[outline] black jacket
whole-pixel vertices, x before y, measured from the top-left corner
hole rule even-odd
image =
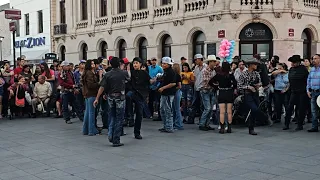
[[[302,65],[300,65],[296,67],[291,67],[289,71],[288,77],[289,79],[290,88],[291,92],[298,93],[306,92],[307,80],[309,72],[308,71],[306,67]]]

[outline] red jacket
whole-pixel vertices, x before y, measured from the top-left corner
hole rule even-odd
[[[18,68],[14,69],[14,75],[20,75],[20,74],[23,70],[23,68],[21,67],[16,67]]]
[[[74,79],[72,72],[68,71],[69,72],[65,72],[65,77],[62,76],[63,72],[61,73],[59,73],[58,78],[59,85],[64,88],[69,89],[73,89],[75,84]]]

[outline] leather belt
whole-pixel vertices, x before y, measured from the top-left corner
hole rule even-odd
[[[110,93],[109,96],[116,97],[121,96],[123,94],[121,93]]]

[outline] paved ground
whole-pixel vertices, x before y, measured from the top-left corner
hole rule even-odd
[[[177,132],[173,134],[163,134],[156,131],[160,126],[160,122],[152,122],[147,120],[143,122],[143,134],[144,139],[140,141],[132,138],[132,128],[126,128],[128,135],[121,139],[125,146],[118,148],[111,147],[107,140],[106,135],[91,137],[81,135],[81,123],[77,122],[71,125],[67,125],[61,120],[36,118],[38,119],[18,119],[10,121],[0,120],[0,180],[10,179],[19,180],[85,180],[182,180],[261,180],[265,179],[280,180],[311,180],[320,179],[320,134],[309,134],[305,132],[282,132],[280,125],[270,128],[265,127],[256,129],[260,136],[248,136],[246,128],[236,128],[232,134],[221,135],[216,132],[201,132],[197,130],[195,125],[186,126],[186,130]]]

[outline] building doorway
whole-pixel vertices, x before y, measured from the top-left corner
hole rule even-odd
[[[273,35],[269,27],[264,24],[260,23],[251,23],[244,27],[241,31],[239,37],[240,41],[239,52],[240,58],[243,60],[249,59],[253,57],[253,55],[258,54],[260,55],[262,59],[270,59],[273,55]]]
[[[302,33],[301,39],[303,40],[303,58],[306,59],[311,59],[311,52],[312,42],[312,38],[311,34],[310,29],[304,29]]]

